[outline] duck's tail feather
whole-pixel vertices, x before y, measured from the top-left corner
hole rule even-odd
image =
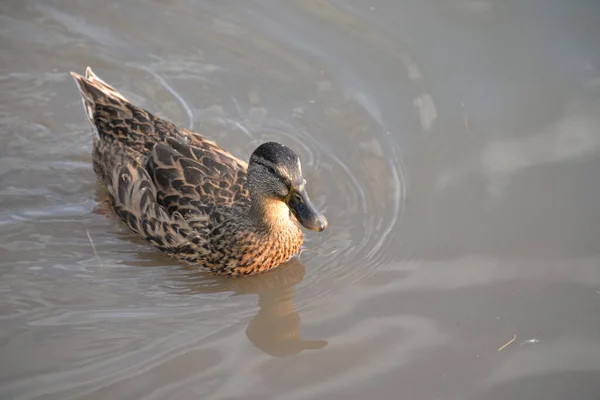
[[[127,100],[123,95],[101,79],[94,73],[90,67],[86,67],[85,77],[75,72],[70,72],[75,81],[79,89],[82,99],[85,111],[91,123],[94,124],[94,111],[96,102],[101,98],[106,97],[127,102]]]

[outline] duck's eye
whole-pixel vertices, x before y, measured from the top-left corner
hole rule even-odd
[[[268,166],[267,168],[269,173],[274,174],[276,173],[275,169],[271,166]]]

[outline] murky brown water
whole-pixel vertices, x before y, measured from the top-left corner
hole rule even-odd
[[[600,399],[600,155],[600,6],[597,2],[468,0],[352,1],[149,1],[3,0],[0,13],[0,399],[384,399]],[[91,166],[91,132],[69,71],[82,72],[87,65],[136,103],[179,124],[201,131],[245,159],[260,142],[274,139],[292,146],[301,156],[313,199],[329,218],[330,228],[321,234],[310,233],[301,258],[273,272],[248,279],[218,279],[178,265],[133,236],[113,217],[97,207],[102,197]]]

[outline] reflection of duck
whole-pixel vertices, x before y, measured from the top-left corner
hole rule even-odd
[[[311,203],[306,192],[298,156],[289,148],[273,142],[263,144],[254,151],[248,164],[223,150],[218,145],[194,132],[180,128],[130,103],[118,92],[100,79],[88,67],[85,77],[72,73],[81,93],[86,112],[98,135],[94,142],[94,169],[99,178],[107,187],[112,205],[119,217],[135,232],[168,254],[180,260],[206,267],[214,273],[228,275],[249,275],[268,270],[282,263],[298,252],[303,242],[303,235],[298,223],[309,229],[324,230],[328,222]]]
[[[267,354],[277,357],[283,357],[299,353],[305,350],[314,350],[323,348],[327,345],[327,341],[319,340],[302,340],[300,336],[300,318],[295,309],[293,287],[304,279],[305,267],[297,258],[293,258],[286,264],[266,274],[249,277],[243,280],[214,277],[209,277],[196,274],[188,277],[184,283],[185,288],[180,294],[213,293],[233,291],[236,295],[258,293],[260,309],[258,313],[250,322],[246,330],[246,335],[253,344]]]

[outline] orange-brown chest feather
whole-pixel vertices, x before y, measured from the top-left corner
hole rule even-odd
[[[283,263],[293,256],[298,253],[303,243],[303,235],[301,229],[290,214],[289,208],[283,202],[272,200],[265,203],[262,208],[263,214],[261,224],[252,226],[252,228],[240,230],[230,238],[232,245],[230,249],[230,258],[225,273],[233,275],[247,275],[265,271],[273,268]],[[227,227],[223,226],[224,232],[227,232]]]

